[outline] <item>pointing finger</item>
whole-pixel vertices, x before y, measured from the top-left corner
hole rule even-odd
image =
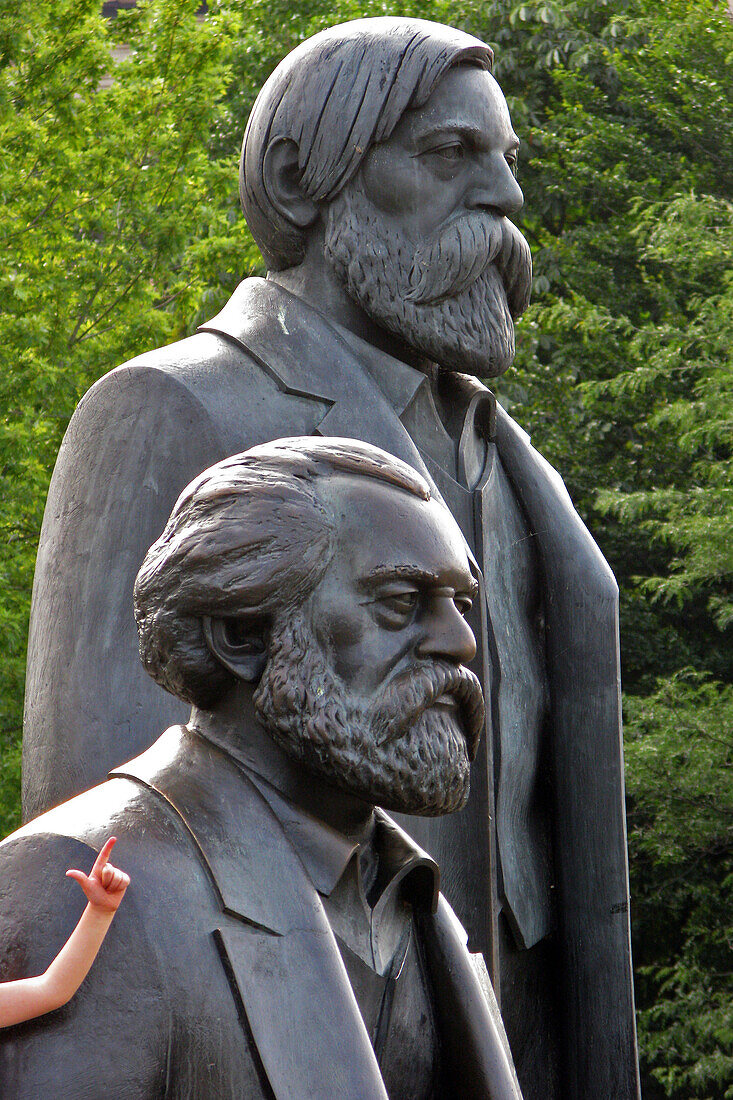
[[[91,877],[99,876],[103,868],[106,864],[113,848],[116,842],[116,837],[113,836],[108,839],[99,853],[92,868]]]

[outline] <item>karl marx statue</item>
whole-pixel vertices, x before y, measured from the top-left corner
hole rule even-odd
[[[469,766],[484,728],[484,703],[478,679],[466,666],[477,648],[466,616],[478,591],[463,535],[423,478],[409,466],[366,443],[305,438],[277,441],[223,461],[198,477],[182,494],[161,537],[150,550],[136,579],[135,604],[142,661],[156,682],[193,706],[188,725],[170,727],[144,755],[115,769],[110,780],[39,818],[0,845],[4,972],[18,975],[42,966],[74,916],[50,906],[46,883],[70,859],[84,858],[113,829],[133,883],[102,961],[76,998],[55,1016],[6,1031],[0,1058],[0,1094],[19,1100],[53,1096],[94,1100],[303,1098],[309,1100],[522,1100],[499,1014],[488,980],[485,993],[465,946],[465,934],[438,888],[438,868],[376,804],[411,814],[441,815],[458,810],[469,796]]]
[[[382,17],[337,26],[303,43],[278,66],[255,101],[241,152],[241,193],[245,215],[268,266],[267,279],[245,279],[221,313],[186,340],[141,356],[107,375],[84,397],[67,431],[51,485],[38,556],[29,646],[24,761],[24,807],[29,817],[101,780],[111,766],[147,747],[155,731],[186,715],[139,667],[129,599],[136,571],[184,485],[216,460],[276,437],[306,434],[360,438],[385,449],[416,469],[452,512],[474,554],[481,591],[470,617],[479,648],[473,666],[487,696],[487,732],[472,768],[473,798],[459,814],[401,823],[441,865],[445,892],[468,932],[472,952],[483,952],[499,999],[526,1100],[630,1100],[638,1095],[631,975],[619,695],[617,588],[609,569],[575,511],[560,480],[478,379],[501,374],[513,361],[513,323],[528,303],[531,269],[528,245],[510,219],[524,201],[515,175],[518,144],[486,45],[461,31],[417,20]]]

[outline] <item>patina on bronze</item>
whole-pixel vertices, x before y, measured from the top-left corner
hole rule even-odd
[[[486,45],[457,30],[419,21],[387,18],[344,24],[301,44],[267,80],[252,112],[242,152],[241,189],[245,214],[269,267],[268,278],[244,280],[222,312],[189,339],[142,356],[107,375],[85,396],[68,429],[51,486],[38,557],[29,647],[24,764],[25,813],[31,815],[101,779],[109,767],[146,747],[155,731],[186,716],[139,669],[129,599],[138,566],[184,485],[211,463],[271,438],[302,434],[350,436],[381,446],[419,471],[450,508],[474,553],[482,591],[470,618],[479,646],[473,665],[489,700],[486,737],[472,766],[472,802],[457,814],[402,823],[442,867],[445,892],[469,933],[471,949],[484,952],[499,998],[527,1100],[603,1100],[638,1096],[630,957],[619,695],[617,588],[607,565],[573,508],[561,480],[478,380],[507,369],[513,355],[513,322],[529,300],[530,250],[510,219],[523,202],[515,176],[517,141]]]
[[[114,770],[109,781],[39,818],[0,845],[4,976],[35,971],[65,932],[70,911],[59,912],[46,884],[71,855],[97,848],[112,827],[135,886],[100,961],[78,995],[60,1012],[5,1032],[0,1063],[0,1092],[13,1098],[84,1097],[309,1098],[522,1100],[495,997],[484,995],[459,923],[438,889],[438,868],[375,803],[410,813],[438,815],[458,810],[469,797],[469,766],[484,728],[484,704],[479,682],[464,664],[475,655],[475,641],[466,617],[478,588],[461,530],[419,473],[381,450],[351,440],[300,438],[265,445],[206,470],[181,496],[161,537],[150,550],[136,579],[135,606],[143,665],[159,684],[193,707],[187,725],[170,727],[144,755]]]

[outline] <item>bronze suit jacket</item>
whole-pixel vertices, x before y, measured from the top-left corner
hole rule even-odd
[[[24,976],[44,968],[72,928],[82,904],[77,886],[56,887],[66,865],[88,866],[109,832],[117,834],[116,860],[129,871],[133,882],[86,983],[68,1006],[46,1017],[4,1031],[0,1045],[0,1095],[20,1100],[57,1096],[69,1100],[148,1100],[194,1097],[198,1100],[388,1100],[384,1084],[320,898],[272,810],[245,773],[224,752],[185,727],[169,728],[145,754],[118,769],[108,782],[42,816],[0,844],[0,919],[3,978]],[[442,897],[435,911],[422,913],[419,926],[432,987],[445,1068],[435,1096],[483,1100],[521,1100],[496,1004],[486,1001],[465,946],[465,933]]]
[[[315,433],[362,438],[402,458],[430,478],[425,463],[402,422],[350,347],[323,316],[271,282],[253,278],[242,283],[224,310],[193,337],[135,359],[101,379],[82,400],[64,439],[50,488],[38,554],[30,629],[24,741],[24,803],[27,818],[100,780],[115,763],[147,748],[156,730],[187,718],[186,710],[151,681],[139,665],[132,607],[133,580],[148,546],[158,537],[180,490],[204,468],[226,456],[277,437]],[[607,564],[575,511],[561,479],[501,408],[496,409],[495,444],[538,547],[547,623],[546,637],[552,718],[549,764],[555,803],[553,813],[558,952],[563,985],[557,997],[564,1015],[563,1096],[571,1100],[633,1100],[638,1094],[631,966],[620,718],[617,587]],[[473,950],[493,951],[484,903],[497,872],[492,866],[495,745],[490,727],[472,774],[473,795],[466,810],[435,823],[416,823],[409,831],[440,863],[445,892],[469,933]],[[492,675],[484,602],[478,601],[479,672],[489,695]],[[480,383],[465,378],[480,403],[491,399]],[[515,896],[531,900],[533,884],[518,882]],[[480,530],[482,486],[477,487],[475,523]]]

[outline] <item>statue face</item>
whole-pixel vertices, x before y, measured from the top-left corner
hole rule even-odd
[[[328,654],[335,672],[352,693],[369,702],[390,676],[420,660],[444,659],[458,666],[468,663],[475,654],[475,641],[465,616],[471,605],[475,585],[461,532],[441,504],[433,500],[426,502],[373,481],[340,488],[344,515],[337,554],[309,603],[312,626],[322,650]]]
[[[524,198],[514,175],[519,141],[513,130],[504,96],[492,75],[478,67],[461,66],[448,72],[422,108],[406,112],[388,140],[369,150],[361,169],[364,194],[377,210],[410,239],[418,240],[432,235],[453,218],[479,209],[508,216],[520,210]]]
[[[531,259],[526,241],[508,219],[524,202],[514,175],[518,144],[500,88],[488,71],[461,65],[447,74],[421,108],[406,112],[388,140],[370,149],[356,177],[330,205],[325,242],[327,259],[350,293],[373,318],[443,365],[478,374],[498,374],[510,364],[514,353],[513,319],[527,307],[531,277]]]
[[[325,575],[299,614],[275,634],[269,661],[255,698],[260,719],[280,744],[334,784],[387,809],[435,815],[460,808],[468,796],[469,760],[475,753],[483,722],[483,702],[479,682],[464,666],[476,654],[473,634],[465,619],[475,588],[461,532],[442,504],[426,502],[372,480],[341,478],[335,491],[342,522],[337,550]]]

